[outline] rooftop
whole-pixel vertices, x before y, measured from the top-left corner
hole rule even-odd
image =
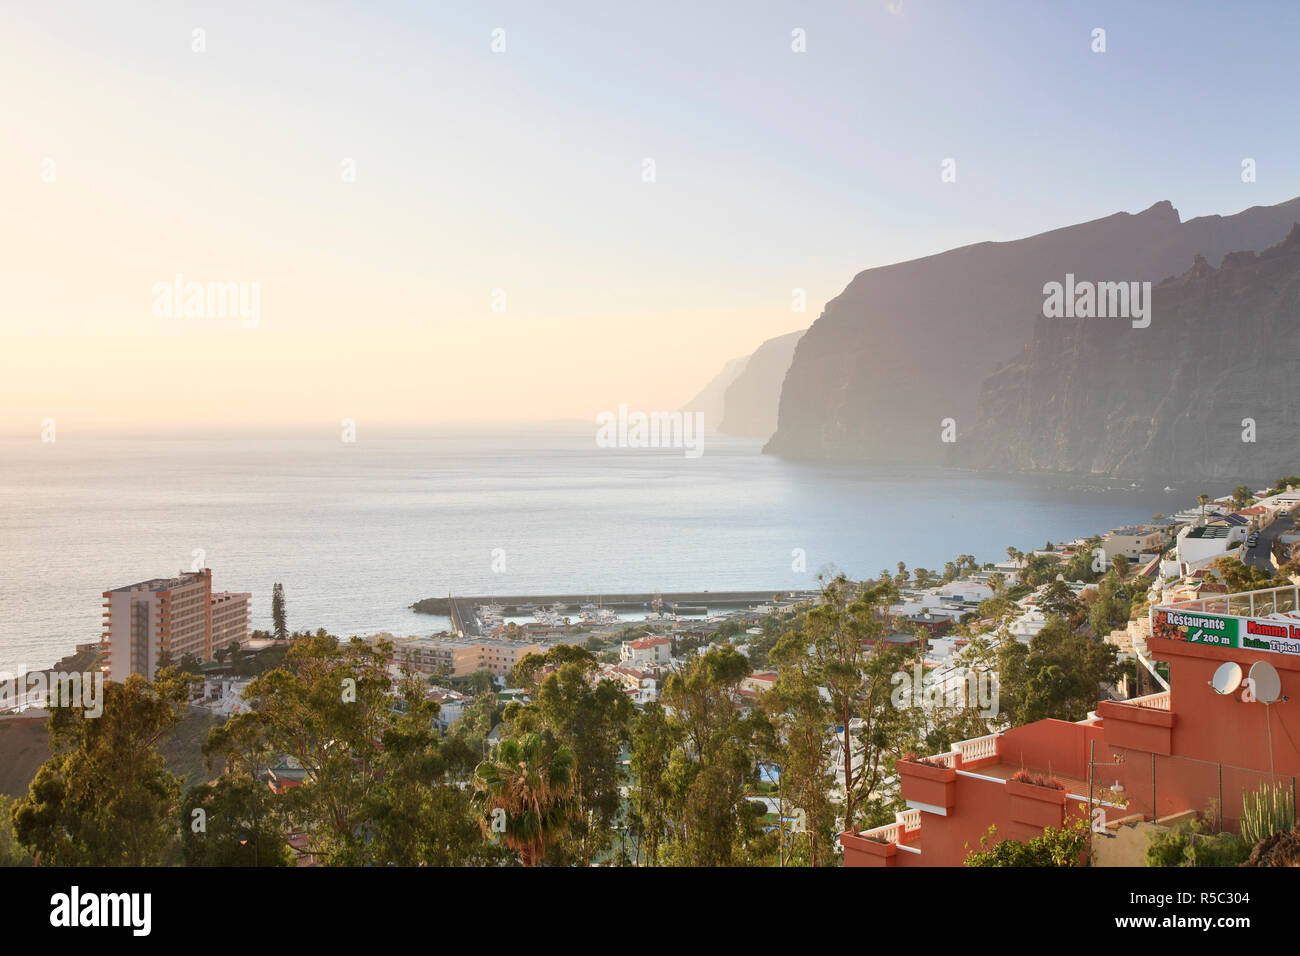
[[[134,591],[163,591],[193,583],[208,575],[210,571],[206,570],[195,572],[181,572],[178,576],[167,578],[158,578],[110,589],[109,593],[120,593]]]

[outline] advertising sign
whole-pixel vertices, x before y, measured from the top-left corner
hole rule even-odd
[[[1154,616],[1153,637],[1209,646],[1250,649],[1276,653],[1300,655],[1300,621],[1292,622],[1273,619],[1248,618],[1172,609],[1157,609]]]

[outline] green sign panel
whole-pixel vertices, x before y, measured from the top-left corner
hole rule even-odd
[[[1197,612],[1187,612],[1168,610],[1157,616],[1154,636],[1191,643],[1220,647],[1240,647],[1240,627],[1241,619]]]
[[[1263,618],[1248,618],[1169,609],[1156,611],[1153,636],[1193,644],[1230,648],[1239,648],[1300,656],[1300,622]]]

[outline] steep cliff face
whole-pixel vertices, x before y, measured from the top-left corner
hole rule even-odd
[[[792,458],[926,463],[945,461],[952,448],[938,441],[942,419],[972,419],[983,380],[1028,340],[1043,309],[1043,284],[1073,275],[1088,281],[1160,281],[1185,269],[1198,253],[1215,266],[1229,250],[1260,250],[1281,240],[1300,215],[1300,198],[1273,207],[1255,207],[1229,217],[1206,217],[1183,222],[1167,201],[1136,215],[1124,213],[1011,242],[979,244],[859,273],[799,341],[780,396],[778,427],[764,451]]]
[[[749,355],[729,360],[720,372],[690,401],[681,407],[681,411],[703,413],[705,428],[716,429],[723,419],[725,412],[725,400],[726,390],[744,370],[749,360]]]
[[[743,370],[725,391],[724,416],[718,430],[728,434],[755,438],[768,439],[776,431],[778,406],[783,382],[791,364],[796,346],[806,330],[799,330],[764,342],[749,358]]]
[[[954,463],[1001,470],[1089,473],[1120,477],[1268,480],[1294,471],[1300,455],[1300,227],[1296,225],[1284,241],[1260,254],[1248,252],[1229,254],[1217,270],[1199,255],[1184,274],[1153,289],[1150,327],[1136,328],[1122,318],[1037,318],[1029,344],[983,383],[978,421],[951,446]],[[1245,419],[1254,421],[1254,441],[1242,440],[1248,428]]]

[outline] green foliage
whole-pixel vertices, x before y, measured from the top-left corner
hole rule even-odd
[[[283,586],[280,582],[276,582],[273,586],[272,607],[273,631],[277,640],[287,640],[288,634],[285,600]]]
[[[669,762],[684,736],[682,729],[656,700],[647,703],[633,725],[630,746],[630,767],[633,781],[631,795],[635,826],[638,833],[637,852],[638,861],[653,866],[658,862],[660,846],[669,830],[670,809],[675,797],[668,778]]]
[[[554,862],[589,865],[610,849],[621,806],[620,788],[623,778],[620,760],[623,746],[629,738],[634,708],[620,686],[609,680],[594,681],[598,665],[589,653],[576,654],[556,648],[541,657],[553,669],[543,675],[541,669],[529,666],[518,669],[534,681],[529,687],[533,701],[507,705],[504,716],[513,736],[525,733],[548,733],[573,760],[573,792],[572,811],[564,839],[558,842],[549,858]]]
[[[557,746],[551,734],[528,733],[518,740],[508,738],[502,741],[495,756],[479,765],[474,773],[475,801],[483,833],[490,838],[499,839],[518,854],[524,867],[544,862],[548,848],[567,829],[572,801],[573,754]]]
[[[631,758],[640,778],[633,790],[647,850],[654,844],[657,857],[650,862],[697,866],[747,865],[768,860],[775,849],[776,840],[762,828],[763,806],[747,798],[756,785],[759,754],[771,741],[771,728],[762,714],[750,714],[740,707],[739,685],[750,673],[749,661],[728,644],[696,657],[666,680],[662,693],[666,714],[648,709],[651,722],[638,725]],[[660,722],[668,726],[671,744],[666,747],[650,736]],[[662,822],[663,834],[644,832]]]
[[[1231,593],[1237,593],[1271,587],[1277,583],[1268,572],[1251,565],[1246,565],[1236,556],[1226,556],[1214,559],[1211,566],[1214,570],[1214,576],[1226,583]]]
[[[1288,486],[1300,486],[1300,476],[1291,475],[1279,478],[1274,482],[1272,487],[1267,493],[1267,495],[1272,495],[1284,492]]]
[[[1053,617],[1027,646],[1016,640],[1004,639],[997,652],[1001,711],[1013,727],[1047,718],[1076,721],[1084,718],[1097,702],[1102,686],[1117,681],[1122,671],[1115,646],[1074,633],[1065,621]]]
[[[1041,609],[1046,613],[1070,620],[1080,613],[1080,605],[1071,588],[1064,581],[1053,580],[1044,590],[1038,602]]]
[[[292,865],[292,853],[284,837],[282,823],[273,813],[271,792],[265,783],[244,774],[223,776],[209,785],[199,785],[188,790],[180,809],[180,825],[183,859],[188,866],[244,867]]]
[[[1088,828],[1082,820],[1075,820],[1058,828],[1046,827],[1042,834],[1025,843],[1012,840],[996,841],[997,827],[992,825],[980,841],[980,848],[968,854],[964,865],[971,867],[1072,867],[1084,865],[1082,858],[1088,846]]]
[[[17,801],[6,794],[0,794],[0,867],[31,867],[34,862],[32,857],[19,842],[14,828],[13,811]]]
[[[1146,866],[1151,867],[1180,867],[1237,866],[1248,857],[1252,846],[1239,836],[1228,832],[1210,833],[1202,820],[1192,820],[1166,830],[1152,832],[1145,852]]]
[[[179,794],[179,782],[166,768],[156,746],[176,722],[187,697],[187,681],[168,667],[153,685],[138,675],[131,675],[124,684],[106,682],[103,713],[95,718],[74,707],[53,707],[48,723],[53,756],[40,767],[27,795],[13,808],[12,818],[18,841],[44,865],[144,866],[161,864],[174,844],[175,828],[172,812]]]
[[[827,732],[828,710],[816,684],[814,659],[803,652],[800,640],[782,640],[773,656],[779,672],[776,685],[762,701],[762,708],[775,733],[769,755],[780,769],[779,782],[775,790],[780,810],[778,825],[780,865],[797,863],[814,867],[833,864],[837,808],[829,798],[834,784],[835,739]],[[786,819],[793,818],[802,829],[786,832]]]

